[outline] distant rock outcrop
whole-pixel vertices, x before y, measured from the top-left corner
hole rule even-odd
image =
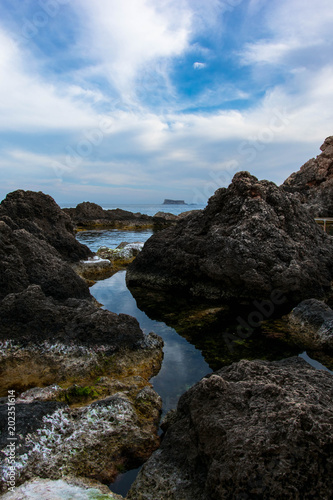
[[[333,136],[328,137],[320,148],[323,153],[305,163],[298,171],[290,175],[283,184],[282,187],[285,191],[298,194],[300,200],[310,211],[316,217],[333,217]]]
[[[333,407],[333,377],[330,373],[315,369],[299,358],[291,358],[278,362],[242,360],[205,377],[180,398],[176,414],[172,416],[160,449],[155,452],[141,470],[128,495],[127,500],[164,500],[259,499],[310,500],[314,498],[329,499],[333,490],[332,429]]]
[[[221,301],[250,301],[254,299],[270,299],[277,290],[291,307],[306,298],[315,297],[320,298],[330,291],[330,284],[333,277],[333,240],[325,234],[295,196],[286,192],[271,182],[261,181],[247,172],[239,172],[234,177],[230,186],[216,191],[203,211],[184,218],[171,227],[152,236],[127,271],[127,282],[129,286],[141,286],[177,292]]]
[[[186,204],[184,200],[177,200],[169,199],[165,199],[163,203],[163,205],[184,205]]]

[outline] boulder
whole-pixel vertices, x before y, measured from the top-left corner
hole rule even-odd
[[[30,233],[38,239],[45,241],[55,248],[63,259],[73,262],[87,258],[93,254],[86,246],[79,243],[75,238],[73,226],[70,217],[63,212],[53,199],[52,197],[40,192],[18,190],[7,195],[0,205],[0,220],[5,220],[14,230],[19,229],[23,229]],[[9,222],[7,216],[11,219]]]
[[[309,344],[316,348],[324,349],[328,348],[333,350],[333,311],[328,305],[321,301],[314,299],[309,299],[304,301],[303,301],[293,309],[286,319],[288,326],[289,332],[292,337],[303,338]]]
[[[32,477],[59,479],[67,475],[90,478],[105,484],[110,484],[119,472],[119,468],[131,464],[139,465],[157,448],[159,441],[156,431],[156,425],[160,414],[161,400],[153,390],[145,392],[145,402],[150,411],[149,418],[141,412],[140,406],[121,392],[79,408],[71,408],[64,403],[46,402],[16,403],[16,430],[20,438],[15,447],[16,475],[15,479],[16,487]],[[11,476],[10,466],[5,458],[0,465],[1,479],[0,491],[4,491]],[[0,404],[0,419],[2,428],[6,428],[7,404]],[[5,456],[9,454],[8,442],[4,433],[4,442],[0,443],[1,451]]]
[[[309,500],[313,498],[330,499],[333,487],[332,427],[333,411],[333,377],[330,373],[313,368],[300,358],[291,358],[278,362],[242,360],[205,377],[185,393],[179,400],[176,416],[173,417],[160,447],[142,468],[127,497],[128,500],[180,500],[243,499],[255,498],[262,499]]]
[[[333,136],[328,137],[320,148],[323,153],[305,163],[298,171],[290,175],[285,181],[282,186],[285,191],[298,194],[301,201],[310,211],[316,217],[333,217]]]
[[[322,298],[330,291],[330,284],[333,277],[333,240],[325,234],[295,196],[267,181],[261,181],[247,172],[239,172],[234,177],[230,186],[216,191],[203,211],[180,220],[173,226],[155,234],[146,242],[142,251],[128,268],[127,281],[129,287],[141,286],[227,302],[231,301],[250,302],[254,299],[270,299],[278,293],[289,305],[295,305],[305,298],[313,297]]]

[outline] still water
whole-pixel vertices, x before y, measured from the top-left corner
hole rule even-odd
[[[126,285],[125,279],[126,271],[120,271],[109,278],[98,282],[90,289],[93,296],[102,304],[104,308],[116,313],[124,313],[135,317],[139,322],[140,326],[145,333],[153,331],[164,339],[164,357],[162,367],[158,375],[151,379],[154,388],[163,400],[163,414],[175,407],[180,396],[190,387],[205,375],[222,366],[242,358],[253,359],[278,359],[295,355],[299,355],[318,369],[327,369],[323,364],[310,358],[307,353],[297,346],[287,346],[278,339],[267,339],[259,333],[254,334],[248,343],[235,346],[235,353],[229,353],[221,339],[221,324],[218,332],[214,327],[210,330],[200,331],[198,338],[188,336],[186,328],[182,330],[177,327],[178,323],[172,320],[169,311],[164,311],[162,302],[155,311],[144,305],[144,301],[139,300],[139,306]],[[131,231],[104,230],[81,232],[77,234],[77,239],[86,244],[94,251],[105,245],[114,249],[121,241],[145,241],[152,235],[150,231],[137,232]],[[125,496],[140,469],[136,469],[120,475],[117,480],[109,487],[113,492]],[[180,336],[175,329],[165,323],[163,319],[177,328],[185,336]],[[169,308],[173,309],[176,304],[172,303]],[[192,326],[188,329],[192,332]]]

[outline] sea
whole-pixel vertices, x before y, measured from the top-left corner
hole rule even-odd
[[[226,358],[226,346],[216,337],[221,337],[221,330],[205,335],[206,339],[193,341],[180,335],[174,328],[158,318],[158,314],[152,314],[139,308],[135,299],[127,287],[125,279],[126,271],[121,270],[109,278],[97,282],[90,289],[91,293],[104,308],[118,314],[123,313],[133,316],[138,320],[141,328],[146,333],[153,331],[162,337],[164,341],[164,357],[161,370],[151,381],[154,388],[161,397],[163,402],[162,417],[171,409],[176,408],[179,397],[188,389],[207,374],[217,369],[219,360],[231,362],[246,357],[250,359],[279,359],[293,355],[300,356],[317,369],[328,370],[320,361],[313,359],[305,351],[287,348],[278,341],[270,340],[269,346],[264,343],[261,334],[251,336],[250,342],[246,346],[238,345],[232,359]],[[79,241],[95,251],[101,246],[116,247],[123,241],[130,242],[139,241],[144,242],[153,234],[151,230],[137,231],[107,230],[79,231],[76,236]],[[102,205],[104,209],[111,209],[120,208],[134,213],[139,212],[144,214],[153,215],[160,211],[172,213],[176,215],[186,211],[204,208],[204,205],[110,205]],[[119,475],[115,482],[110,485],[110,491],[125,496],[138,473],[139,467]]]

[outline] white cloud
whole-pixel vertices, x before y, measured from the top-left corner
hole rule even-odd
[[[196,62],[193,64],[193,68],[197,70],[199,70],[204,69],[207,65],[204,63],[200,62]]]
[[[98,70],[104,74],[114,86],[125,102],[131,102],[135,96],[134,83],[139,71],[145,71],[149,64],[149,71],[154,71],[154,65],[160,59],[173,57],[182,54],[187,47],[190,30],[191,18],[191,10],[185,7],[185,2],[166,1],[157,3],[146,0],[128,0],[120,2],[116,0],[101,0],[93,3],[89,0],[75,0],[83,24],[81,44],[84,48],[85,52],[100,63]]]

